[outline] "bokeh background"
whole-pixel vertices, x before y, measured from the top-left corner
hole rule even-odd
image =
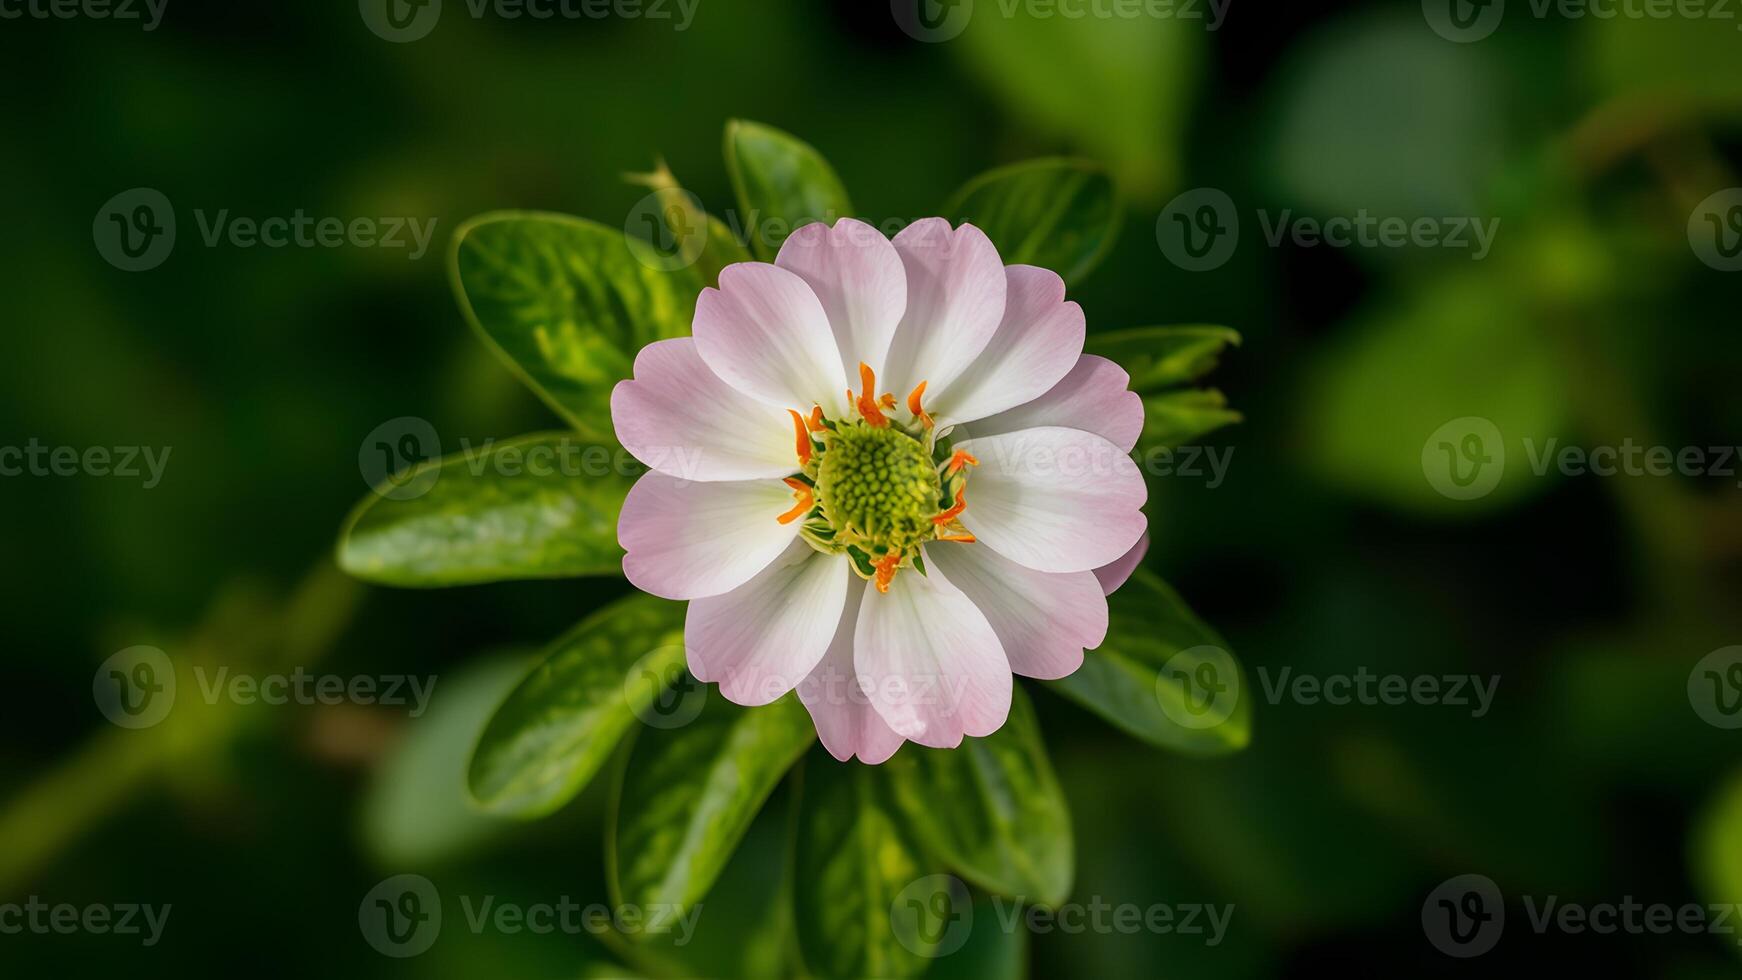
[[[358,935],[358,900],[385,875],[415,869],[454,894],[603,901],[600,786],[545,822],[501,825],[465,813],[456,774],[480,719],[533,650],[627,587],[621,580],[506,584],[434,593],[363,588],[331,569],[333,536],[364,485],[357,453],[370,430],[401,415],[428,419],[449,447],[551,426],[554,420],[466,330],[445,274],[447,238],[467,216],[505,206],[558,210],[620,224],[645,192],[619,179],[663,159],[711,207],[732,200],[718,149],[725,120],[745,116],[800,134],[831,160],[867,217],[916,219],[981,170],[1032,156],[1071,152],[1108,164],[1126,191],[1125,231],[1106,262],[1076,291],[1093,331],[1158,323],[1226,323],[1246,338],[1211,379],[1246,417],[1206,441],[1234,455],[1225,479],[1159,477],[1152,486],[1153,567],[1232,642],[1252,680],[1254,739],[1240,755],[1194,761],[1135,743],[1050,693],[1035,697],[1076,820],[1080,901],[1234,904],[1226,941],[1146,933],[1031,936],[1033,975],[1242,977],[1448,975],[1504,965],[1678,978],[1736,975],[1738,936],[1533,933],[1519,899],[1680,904],[1742,901],[1742,734],[1707,723],[1689,700],[1689,673],[1707,653],[1741,641],[1742,494],[1736,476],[1537,476],[1522,445],[1714,447],[1742,443],[1740,275],[1709,265],[1688,228],[1703,200],[1742,181],[1742,23],[1719,17],[1575,17],[1514,0],[1490,35],[1458,43],[1435,31],[1434,3],[1234,4],[1221,19],[1037,19],[982,0],[960,36],[931,44],[905,34],[882,0],[702,0],[688,29],[655,18],[476,20],[455,0],[426,39],[390,44],[367,29],[356,4],[169,0],[161,26],[88,19],[2,19],[0,412],[5,444],[171,447],[162,483],[85,476],[0,478],[8,563],[0,574],[0,901],[173,904],[158,946],[119,936],[0,935],[0,973],[20,977],[125,968],[132,975],[561,977],[609,960],[592,940],[446,930],[435,952],[406,962],[382,958]],[[385,707],[197,707],[141,733],[110,726],[92,702],[92,671],[113,652],[140,643],[218,667],[438,676],[428,715]],[[246,216],[398,216],[437,221],[435,245],[415,261],[404,249],[205,246],[192,211]],[[1299,673],[1499,676],[1494,709],[1270,703],[1257,681],[1287,666]],[[1353,215],[1499,220],[1492,250],[1270,245],[1258,217]],[[1489,875],[1509,897],[1506,937],[1481,960],[1453,961],[1423,938],[1421,903],[1436,884],[1465,872]],[[166,194],[182,223],[175,253],[149,272],[118,271],[93,246],[93,216],[113,195],[140,186]],[[1445,421],[1489,418],[1508,441],[1506,477],[1480,500],[1449,500],[1423,474],[1422,445]],[[1226,192],[1242,220],[1233,257],[1210,272],[1181,270],[1157,244],[1157,218],[1174,195],[1203,186]],[[735,867],[752,878],[779,838],[758,831]]]

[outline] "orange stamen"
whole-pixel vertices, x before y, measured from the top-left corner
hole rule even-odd
[[[873,563],[876,573],[874,583],[878,591],[883,594],[887,594],[891,582],[896,573],[901,557],[899,553],[893,552]]]
[[[963,449],[957,449],[953,454],[946,468],[946,475],[954,475],[966,466],[971,465],[975,466],[979,465],[978,459]]]
[[[814,406],[808,420],[808,427],[812,432],[821,431],[825,428],[823,420],[823,411],[820,405]]]
[[[932,428],[935,422],[924,410],[922,404],[922,397],[928,382],[922,380],[909,395],[907,401],[907,406],[910,412],[915,418],[919,419],[926,428]]]
[[[880,410],[878,400],[874,394],[875,384],[875,374],[868,364],[861,362],[860,369],[862,392],[857,401],[857,408],[867,423],[874,427],[882,427],[888,425],[888,420]],[[850,399],[852,394],[850,388],[848,392]]]
[[[961,514],[966,509],[965,494],[965,485],[957,490],[954,506],[932,518],[933,523],[940,526],[948,524]]]
[[[788,409],[795,427],[796,449],[801,467],[808,465],[812,457],[812,444],[806,426],[805,419],[795,410]]]
[[[936,540],[944,542],[967,543],[976,543],[977,539],[970,533],[965,533],[950,535],[940,535]]]
[[[810,485],[795,477],[790,477],[783,480],[792,489],[797,502],[793,508],[777,518],[778,523],[784,525],[800,518],[810,511],[814,506],[814,490]]]

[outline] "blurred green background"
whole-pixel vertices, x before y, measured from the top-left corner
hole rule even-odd
[[[9,976],[124,968],[137,975],[573,977],[610,957],[592,940],[447,930],[431,955],[384,959],[358,934],[358,901],[382,877],[417,870],[453,894],[604,901],[600,786],[548,821],[503,826],[462,812],[458,778],[472,731],[532,651],[628,586],[619,580],[505,584],[433,593],[361,588],[330,569],[331,540],[364,485],[357,454],[370,430],[401,415],[428,419],[448,447],[553,426],[553,419],[470,334],[454,304],[443,261],[453,228],[486,209],[538,207],[620,224],[645,192],[619,179],[660,157],[711,208],[732,200],[718,149],[727,118],[755,118],[802,136],[831,160],[867,218],[916,219],[981,170],[1037,155],[1072,152],[1107,163],[1128,197],[1124,232],[1109,258],[1075,293],[1094,331],[1156,323],[1227,323],[1246,338],[1211,379],[1247,419],[1207,440],[1234,453],[1225,481],[1163,476],[1152,481],[1150,564],[1230,640],[1252,678],[1254,741],[1241,755],[1192,761],[1134,743],[1056,695],[1034,698],[1076,820],[1079,901],[1234,904],[1226,941],[1151,934],[1033,935],[1033,975],[1242,977],[1447,975],[1504,964],[1679,978],[1735,975],[1737,936],[1534,933],[1516,902],[1500,947],[1472,964],[1443,957],[1422,936],[1422,899],[1451,875],[1485,873],[1506,893],[1584,902],[1742,902],[1742,735],[1705,723],[1689,701],[1688,674],[1708,652],[1741,641],[1742,494],[1735,477],[1536,475],[1530,445],[1713,447],[1742,442],[1740,276],[1704,262],[1688,228],[1707,196],[1742,182],[1742,32],[1727,18],[1571,17],[1516,1],[1490,35],[1458,43],[1435,31],[1433,3],[1232,4],[1224,18],[1038,18],[983,0],[960,36],[932,44],[908,36],[882,0],[701,0],[688,30],[667,19],[476,19],[456,0],[425,39],[386,43],[348,2],[289,4],[170,0],[160,27],[86,18],[0,19],[5,206],[1,444],[171,447],[164,479],[0,477],[6,520],[0,730],[0,902],[171,903],[173,916],[155,948],[118,935],[0,935],[0,971]],[[364,706],[194,707],[142,733],[111,726],[92,704],[92,673],[107,656],[138,643],[216,667],[438,676],[431,712]],[[1499,675],[1494,709],[1270,703],[1256,677],[1286,667],[1313,674]],[[432,249],[206,247],[194,210],[240,216],[407,217],[438,222]],[[1264,220],[1371,215],[1499,220],[1492,250],[1269,245]],[[118,271],[93,246],[93,216],[115,194],[140,186],[165,193],[181,220],[175,253],[148,272]],[[1487,417],[1506,438],[1507,475],[1485,498],[1450,501],[1423,475],[1422,444],[1446,421]],[[1229,262],[1185,272],[1157,245],[1157,218],[1177,193],[1218,187],[1236,204],[1242,234]],[[778,834],[755,832],[733,867],[749,879],[779,852]]]

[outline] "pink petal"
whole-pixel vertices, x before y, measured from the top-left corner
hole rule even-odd
[[[883,388],[903,398],[921,381],[928,382],[928,394],[937,395],[968,368],[994,335],[1003,317],[1007,287],[1003,266],[993,243],[977,228],[967,223],[953,230],[944,218],[925,218],[905,228],[892,241],[903,262],[907,284],[906,312],[892,342],[886,364],[887,378]]]
[[[979,609],[933,565],[924,576],[913,568],[900,573],[886,595],[866,583],[854,640],[854,666],[875,710],[896,733],[921,744],[943,748],[957,747],[965,735],[984,736],[996,731],[1006,720],[1011,700],[1012,674],[995,632]]]
[[[907,305],[907,286],[902,261],[889,239],[874,227],[856,219],[841,218],[831,227],[816,221],[793,232],[782,245],[775,263],[803,278],[821,302],[833,332],[847,377],[857,381],[859,363],[867,363],[881,376],[888,349]]]
[[[628,552],[623,561],[626,577],[640,590],[677,601],[727,593],[750,579],[781,554],[798,534],[799,524],[780,525],[776,519],[793,505],[791,491],[779,480],[700,483],[681,480],[652,471],[638,479],[624,501],[618,526],[618,541]]]
[[[1147,530],[1128,552],[1112,563],[1095,569],[1094,573],[1099,581],[1105,595],[1109,596],[1122,587],[1141,563],[1149,547],[1150,539]]]
[[[1076,303],[1065,301],[1065,283],[1056,273],[1036,267],[1013,264],[1005,269],[1008,284],[1007,299],[1001,324],[981,354],[960,377],[936,394],[928,384],[926,403],[931,414],[945,424],[974,421],[1039,398],[1066,377],[1080,357],[1085,334],[1084,313]]]
[[[1092,572],[1057,574],[1032,570],[1003,557],[984,545],[942,543],[926,548],[926,559],[949,576],[949,580],[973,601],[997,634],[1013,673],[1048,680],[1069,676],[1082,664],[1084,650],[1100,646],[1108,627],[1108,607],[1099,582]]]
[[[962,525],[981,542],[1020,564],[1043,572],[1088,571],[1117,560],[1135,544],[1147,526],[1141,510],[1148,491],[1137,466],[1123,450],[1098,435],[1078,429],[1043,427],[964,441],[957,445],[980,460],[968,480]]]
[[[727,593],[691,601],[687,612],[685,638],[689,669],[699,680],[719,683],[722,695],[735,703],[751,706],[767,704],[789,692],[811,673],[826,651],[840,621],[852,575],[845,557],[820,554],[802,540],[794,540],[782,555],[746,583]]]
[[[712,371],[737,390],[755,400],[784,409],[805,410],[818,403],[833,416],[844,414],[847,380],[831,327],[820,301],[803,279],[788,270],[766,263],[740,263],[725,267],[720,276],[720,287],[704,289],[699,297],[692,330],[701,356]]]
[[[714,375],[703,362],[691,337],[652,342],[636,356],[633,380],[620,381],[611,394],[612,419],[618,439],[634,457],[655,470],[687,480],[720,481],[786,477],[798,469],[794,429],[787,413],[747,397]]]
[[[1114,362],[1096,355],[1082,355],[1061,382],[1035,400],[974,423],[968,434],[976,438],[1042,426],[1062,426],[1097,433],[1127,453],[1136,445],[1144,423],[1143,403],[1138,395],[1128,390],[1129,375]]]
[[[856,755],[863,763],[875,765],[886,761],[906,740],[894,732],[871,705],[854,668],[854,641],[860,603],[855,592],[845,603],[834,637],[822,659],[797,689],[799,698],[811,714],[821,742],[834,758],[844,762]]]

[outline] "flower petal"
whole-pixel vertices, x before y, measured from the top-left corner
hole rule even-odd
[[[1149,547],[1150,541],[1149,535],[1146,531],[1138,541],[1125,555],[1113,562],[1095,569],[1094,573],[1099,581],[1105,595],[1109,596],[1122,587],[1141,563]]]
[[[710,369],[738,391],[762,403],[801,411],[820,403],[832,416],[844,415],[847,379],[824,307],[803,279],[788,270],[766,263],[737,263],[721,271],[719,289],[705,288],[699,297],[692,329],[700,354]]]
[[[907,297],[906,312],[892,342],[886,364],[887,390],[903,396],[923,380],[934,397],[965,371],[991,340],[1003,317],[1007,287],[1003,266],[994,245],[981,230],[967,223],[953,230],[944,218],[926,218],[909,225],[892,240],[906,271]]]
[[[781,525],[776,518],[792,506],[791,492],[780,480],[697,483],[650,471],[635,482],[624,502],[618,526],[618,540],[627,552],[623,564],[628,580],[642,591],[677,601],[727,593],[750,579],[782,553],[798,534],[799,523]]]
[[[849,595],[832,641],[822,659],[797,689],[798,697],[810,713],[824,747],[838,760],[844,762],[856,755],[864,763],[874,765],[884,763],[906,740],[892,730],[873,707],[858,678],[854,665],[854,643],[860,603],[856,595]]]
[[[833,227],[817,222],[801,227],[785,240],[774,263],[798,275],[808,284],[821,303],[833,332],[848,379],[856,379],[861,361],[881,375],[889,347],[907,305],[907,283],[901,259],[890,240],[871,225],[853,218],[840,218]]]
[[[854,666],[875,710],[896,733],[921,744],[943,748],[957,747],[965,735],[986,736],[1000,728],[1008,717],[1013,679],[997,636],[980,610],[933,565],[924,576],[915,569],[899,574],[886,595],[866,583],[854,640]]]
[[[968,481],[962,524],[977,539],[1013,561],[1043,572],[1088,571],[1117,560],[1133,546],[1147,527],[1141,510],[1148,493],[1139,469],[1126,453],[1104,438],[1082,430],[1050,426],[963,441],[956,446],[980,460]]]
[[[657,341],[644,347],[636,357],[633,380],[619,381],[611,396],[612,419],[618,439],[634,457],[655,470],[686,480],[723,481],[784,477],[798,469],[793,426],[784,411],[746,397],[708,370],[691,337]]]
[[[749,706],[765,705],[788,693],[809,675],[825,653],[840,622],[852,575],[845,557],[821,554],[802,540],[794,540],[783,554],[747,582],[730,592],[692,601],[686,614],[685,641],[689,669],[701,681],[719,683],[722,695],[736,703]]]
[[[1084,650],[1099,647],[1108,628],[1108,606],[1098,578],[1091,572],[1058,574],[1036,571],[1006,559],[989,548],[978,544],[953,545],[946,543],[926,548],[927,560],[947,574],[951,582],[967,595],[985,616],[998,637],[1014,674],[1050,680],[1066,677],[1082,665]]]
[[[1033,266],[1017,265],[1005,267],[1008,288],[1003,320],[985,348],[962,375],[940,393],[932,394],[928,384],[927,408],[941,423],[968,422],[1004,411],[1042,396],[1069,374],[1081,354],[1085,333],[1084,315],[1077,303],[1065,301],[1065,282],[1054,272]]]
[[[1130,379],[1127,372],[1113,361],[1096,355],[1082,355],[1064,379],[1040,397],[1009,410],[973,423],[968,434],[974,437],[988,436],[1042,426],[1062,426],[1092,432],[1105,438],[1126,453],[1135,447],[1144,423],[1144,411],[1141,397],[1127,389]]]

